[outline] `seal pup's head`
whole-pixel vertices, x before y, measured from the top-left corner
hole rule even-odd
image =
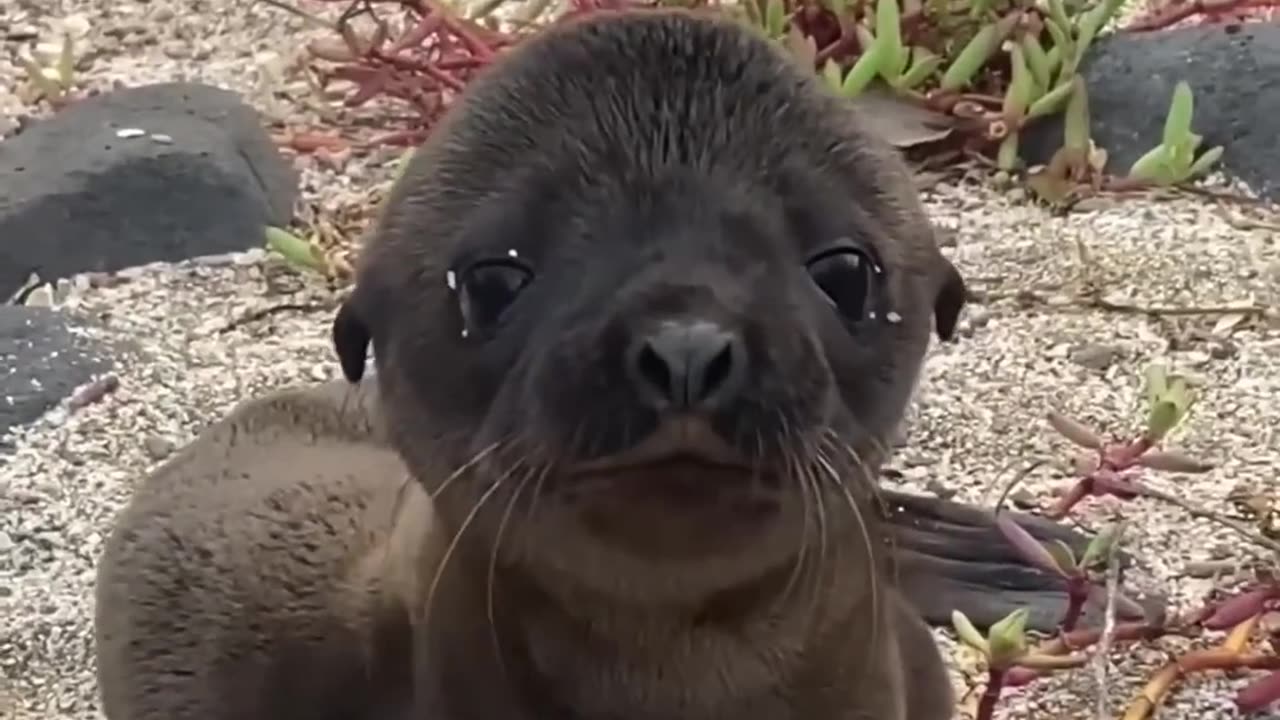
[[[963,282],[939,251],[902,160],[861,126],[853,110],[759,34],[731,22],[679,11],[598,15],[564,24],[522,44],[476,80],[413,159],[394,189],[360,263],[356,289],[334,323],[337,350],[349,380],[360,379],[371,340],[392,441],[435,497],[443,522],[483,549],[500,544],[499,562],[634,602],[684,602],[789,572],[808,548],[865,543],[866,529],[857,513],[917,378],[931,331],[950,337],[963,301]]]

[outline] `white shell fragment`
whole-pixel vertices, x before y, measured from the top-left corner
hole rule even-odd
[[[453,290],[457,290],[457,284],[456,275],[454,271],[450,270],[446,272],[446,283],[449,289]]]
[[[148,133],[144,130],[136,128],[123,128],[116,131],[116,137],[123,139],[128,139],[140,137],[147,135]]]
[[[892,324],[899,324],[902,320],[902,316],[896,312],[892,311],[889,311],[886,316],[887,321]]]

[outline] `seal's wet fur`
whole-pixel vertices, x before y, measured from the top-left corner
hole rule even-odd
[[[599,14],[564,24],[522,44],[480,77],[452,109],[396,185],[362,257],[355,290],[334,323],[334,343],[348,379],[363,377],[368,344],[374,351],[386,438],[416,482],[407,493],[390,466],[369,478],[370,464],[289,465],[279,456],[260,487],[230,478],[215,456],[177,461],[143,487],[108,546],[99,592],[100,661],[110,719],[205,717],[583,718],[858,718],[932,720],[950,717],[952,696],[932,637],[889,582],[875,520],[874,471],[914,387],[931,331],[949,338],[964,299],[963,281],[939,252],[901,159],[866,130],[850,108],[753,30],[682,10]],[[355,705],[334,700],[339,685]]]

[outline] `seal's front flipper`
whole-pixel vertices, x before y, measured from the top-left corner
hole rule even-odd
[[[960,610],[982,629],[1021,606],[1030,609],[1029,628],[1050,633],[1058,626],[1068,606],[1063,580],[1033,566],[1020,557],[996,527],[992,512],[976,507],[925,496],[882,490],[886,510],[885,527],[894,550],[901,589],[930,624],[949,626],[952,610]],[[1088,545],[1090,538],[1050,520],[1022,513],[1010,513],[1017,522],[1039,540],[1059,539],[1067,544],[1079,556]],[[1096,592],[1087,605],[1081,622],[1085,627],[1100,623],[1104,613],[1104,596]],[[1132,557],[1122,553],[1119,560],[1123,568],[1132,564]]]

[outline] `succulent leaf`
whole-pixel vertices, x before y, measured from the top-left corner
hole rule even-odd
[[[1167,390],[1169,377],[1167,369],[1163,364],[1153,364],[1148,366],[1144,372],[1144,385],[1145,395],[1148,405],[1153,405]]]
[[[997,514],[996,521],[997,527],[1001,533],[1010,543],[1018,554],[1024,558],[1027,562],[1048,572],[1063,576],[1070,571],[1060,565],[1058,560],[1050,550],[1007,514],[1002,512]]]
[[[1231,628],[1263,612],[1266,608],[1266,603],[1271,597],[1272,591],[1267,588],[1257,588],[1239,594],[1223,602],[1216,607],[1210,617],[1204,620],[1203,624],[1207,629],[1220,630]]]
[[[1178,409],[1175,403],[1167,401],[1159,401],[1150,410],[1147,421],[1147,434],[1153,440],[1157,441],[1167,435],[1178,424]]]
[[[856,97],[877,75],[883,52],[881,43],[877,40],[866,49],[846,75],[841,86],[841,94],[848,98]]]
[[[1026,63],[1032,74],[1038,87],[1042,93],[1051,87],[1052,79],[1052,68],[1046,52],[1037,39],[1028,33],[1022,37],[1021,46]]]
[[[1065,574],[1071,574],[1077,571],[1078,567],[1076,559],[1072,550],[1065,542],[1059,539],[1056,539],[1044,544],[1045,549],[1054,557],[1055,561]]]
[[[30,81],[38,87],[41,93],[48,98],[58,98],[61,93],[61,88],[58,83],[46,75],[43,68],[34,60],[24,57],[18,57],[27,74]]]
[[[1252,682],[1239,691],[1235,698],[1235,703],[1241,713],[1248,714],[1258,712],[1280,701],[1280,670],[1275,670]]]
[[[897,87],[908,89],[914,88],[930,77],[941,65],[943,58],[922,47],[916,47],[913,52],[914,62],[908,71],[898,78]]]
[[[967,85],[997,49],[1004,38],[1012,29],[1018,18],[1018,14],[1011,14],[993,23],[988,24],[979,29],[957,56],[944,74],[939,87],[947,91],[956,91]]]
[[[1027,118],[1036,118],[1051,115],[1059,111],[1072,96],[1075,85],[1069,81],[1058,85],[1048,92],[1042,95],[1031,104],[1026,113]]]
[[[1032,100],[1035,89],[1035,82],[1026,62],[1021,46],[1015,43],[1009,51],[1012,76],[1004,98],[1002,110],[1005,116],[1012,119],[1021,117]]]
[[[1013,665],[1027,654],[1027,641],[1025,632],[1030,610],[1026,608],[1019,608],[991,626],[988,633],[989,659],[992,666],[1001,668]]]
[[[829,87],[836,92],[840,92],[842,87],[843,81],[842,70],[838,63],[832,59],[828,59],[822,69],[822,75]]]
[[[953,628],[961,641],[970,646],[985,653],[989,652],[988,642],[976,628],[965,614],[958,610],[953,610],[951,617]]]
[[[1185,179],[1193,179],[1201,176],[1207,173],[1213,165],[1217,163],[1221,158],[1224,152],[1223,146],[1216,146],[1206,151],[1199,156],[1187,171]]]
[[[1163,145],[1170,147],[1176,147],[1187,142],[1191,134],[1191,125],[1194,107],[1193,95],[1189,84],[1181,80],[1175,87],[1163,132]]]
[[[1019,134],[1016,130],[1007,134],[1001,142],[998,148],[997,157],[997,166],[999,170],[1010,171],[1015,170],[1018,166],[1020,161],[1019,152]]]
[[[1123,535],[1124,527],[1124,522],[1118,522],[1109,526],[1098,533],[1092,538],[1080,560],[1080,567],[1087,569],[1094,569],[1100,564],[1105,564],[1106,558],[1110,556],[1114,547],[1119,543]]]
[[[786,21],[786,11],[782,0],[767,0],[765,23],[765,28],[770,37],[779,37],[783,32]]]
[[[1175,451],[1149,451],[1139,458],[1138,463],[1144,467],[1155,470],[1174,472],[1198,474],[1207,472],[1213,469],[1215,465],[1194,459]]]
[[[1077,445],[1086,449],[1101,450],[1104,444],[1103,439],[1094,431],[1083,423],[1056,411],[1050,411],[1047,415],[1048,423],[1060,434]]]
[[[63,89],[70,89],[73,81],[75,67],[74,50],[74,42],[72,34],[68,33],[64,35],[57,65],[57,72],[60,83]]]
[[[1072,89],[1066,110],[1066,115],[1064,119],[1064,147],[1082,153],[1087,151],[1091,143],[1090,119],[1087,90],[1083,78],[1076,74],[1071,81]]]
[[[902,41],[898,0],[878,0],[876,8],[875,27],[875,36],[882,45],[881,54],[880,73],[889,81],[896,79],[902,72],[907,60],[905,48]]]
[[[1135,161],[1129,171],[1129,177],[1139,180],[1166,184],[1171,176],[1170,159],[1170,148],[1162,144],[1154,147]]]
[[[307,268],[323,272],[327,266],[323,259],[316,251],[313,245],[305,240],[283,229],[269,225],[265,230],[265,236],[266,244],[285,258],[288,263],[297,267]]]

